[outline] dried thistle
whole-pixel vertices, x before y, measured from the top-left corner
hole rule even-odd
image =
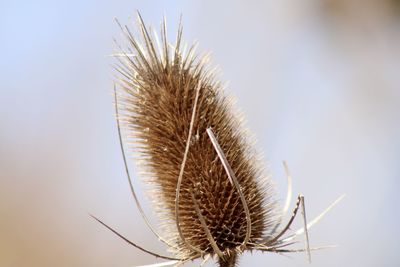
[[[125,141],[133,144],[132,149],[139,154],[139,159],[144,162],[146,182],[154,186],[151,195],[162,222],[160,226],[168,237],[163,237],[149,222],[136,196],[127,167],[126,169],[133,196],[145,221],[155,235],[168,246],[170,252],[175,256],[163,256],[145,249],[133,243],[98,219],[99,222],[132,245],[154,256],[170,260],[170,264],[180,265],[185,262],[199,258],[207,259],[211,257],[217,258],[221,267],[236,266],[239,255],[245,251],[256,250],[280,253],[307,251],[310,259],[310,248],[308,244],[308,229],[321,218],[338,200],[307,226],[305,213],[304,198],[300,194],[292,216],[286,225],[281,227],[282,218],[287,212],[291,198],[291,181],[285,164],[289,182],[287,199],[282,212],[274,198],[274,189],[269,177],[265,175],[257,153],[251,148],[248,136],[231,104],[231,100],[224,95],[221,83],[216,80],[213,73],[206,64],[207,56],[197,57],[194,45],[187,49],[182,43],[182,25],[180,24],[175,45],[170,45],[167,40],[166,24],[164,19],[161,29],[161,45],[156,34],[151,36],[139,13],[138,17],[141,40],[137,39],[126,26],[121,27],[129,43],[129,47],[115,55],[119,62],[117,83],[120,89],[115,91],[115,99],[119,134],[125,163],[126,163],[120,128],[121,123],[127,136]],[[301,205],[305,227],[288,237],[284,238]],[[306,232],[306,249],[290,249],[286,247],[293,244],[293,239],[303,232]]]

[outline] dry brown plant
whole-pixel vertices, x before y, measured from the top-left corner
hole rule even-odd
[[[214,71],[207,65],[208,55],[200,56],[196,53],[196,45],[188,46],[182,42],[182,24],[180,23],[175,44],[168,43],[166,21],[162,21],[160,41],[158,35],[145,26],[140,13],[138,19],[140,37],[136,38],[126,26],[120,26],[128,42],[127,48],[119,48],[119,52],[114,55],[118,60],[115,100],[119,135],[127,174],[134,199],[146,223],[158,239],[167,245],[172,256],[164,256],[138,246],[98,219],[97,220],[127,242],[150,254],[170,261],[152,266],[180,265],[188,261],[203,258],[204,262],[210,258],[217,259],[221,267],[236,266],[239,255],[246,251],[258,250],[264,252],[285,253],[306,251],[311,261],[310,251],[317,248],[309,248],[308,231],[338,200],[307,226],[305,211],[304,197],[299,195],[292,215],[287,223],[282,225],[283,217],[287,213],[291,199],[291,180],[286,163],[284,164],[289,184],[286,202],[282,210],[277,203],[273,186],[269,177],[263,169],[260,158],[254,148],[248,133],[242,125],[242,119],[233,107],[231,98],[224,95],[223,85],[215,78]],[[162,234],[150,223],[137,197],[128,171],[123,144],[129,144],[129,148],[137,154],[141,164],[145,183],[152,185],[151,198],[161,222],[158,228],[162,230]],[[299,209],[303,213],[304,227],[291,235],[285,237]],[[306,246],[300,249],[289,248],[295,238],[305,232]]]

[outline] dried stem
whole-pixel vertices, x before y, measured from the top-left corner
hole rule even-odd
[[[219,263],[218,261],[219,267],[235,267],[237,262],[237,254],[235,253],[231,253],[231,254],[225,257],[225,259],[219,258]]]

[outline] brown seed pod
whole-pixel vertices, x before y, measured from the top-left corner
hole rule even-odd
[[[122,27],[129,44],[128,48],[122,49],[116,56],[120,63],[117,68],[119,74],[116,82],[119,88],[115,93],[116,99],[118,126],[120,122],[126,135],[125,140],[143,163],[145,182],[152,185],[151,197],[161,221],[160,226],[167,237],[163,237],[151,226],[138,201],[131,183],[132,193],[146,222],[159,239],[168,245],[174,257],[162,256],[143,249],[134,244],[100,221],[104,225],[131,244],[153,255],[167,259],[176,260],[178,264],[201,257],[213,256],[217,258],[220,266],[235,266],[239,254],[247,250],[257,250],[277,252],[294,252],[286,248],[297,234],[285,240],[281,238],[289,228],[301,204],[303,204],[303,214],[305,220],[304,198],[300,195],[292,217],[285,227],[279,230],[282,214],[274,198],[274,189],[269,178],[264,172],[258,156],[252,147],[247,133],[241,124],[241,119],[233,108],[231,99],[223,94],[223,88],[205,62],[207,57],[197,57],[194,45],[188,49],[182,48],[182,27],[180,23],[175,45],[170,45],[167,40],[165,20],[162,25],[160,45],[157,35],[151,36],[138,13],[140,38],[136,38],[127,27]]]

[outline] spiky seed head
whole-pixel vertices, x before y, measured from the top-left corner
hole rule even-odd
[[[169,45],[164,22],[161,31],[161,45],[156,37],[152,36],[139,17],[140,37],[136,38],[127,28],[123,29],[128,40],[128,47],[119,52],[118,78],[117,82],[122,90],[119,90],[119,99],[122,104],[120,117],[124,127],[124,131],[132,145],[132,149],[144,163],[146,182],[153,185],[151,196],[155,202],[157,213],[162,219],[161,226],[175,245],[172,249],[177,257],[189,258],[198,254],[190,247],[194,247],[206,253],[215,253],[202,226],[192,198],[193,194],[208,229],[216,244],[226,257],[222,262],[236,261],[237,250],[252,249],[252,245],[263,239],[274,223],[277,215],[272,184],[261,166],[258,156],[250,145],[247,131],[241,126],[241,119],[233,108],[231,99],[224,95],[222,86],[216,79],[205,61],[205,57],[198,57],[193,46],[188,49],[182,49],[182,27],[179,28],[175,44]],[[249,210],[251,222],[251,232],[250,239],[245,248],[241,247],[246,235],[246,218],[243,204],[238,191],[232,184],[206,132],[208,128],[212,129],[239,183]],[[183,175],[178,206],[179,224],[184,240],[179,235],[175,218],[176,193],[178,178],[187,142],[191,142]],[[196,93],[199,86],[198,102],[193,125],[193,133],[187,141]]]

